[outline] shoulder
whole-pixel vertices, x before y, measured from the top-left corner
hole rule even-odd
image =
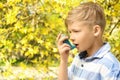
[[[99,62],[99,64],[103,65],[102,66],[100,70],[101,75],[102,75],[105,80],[107,79],[108,80],[119,80],[120,78],[120,63],[114,55],[110,52],[106,54]]]
[[[109,70],[113,70],[111,71],[118,70],[120,69],[120,63],[114,55],[110,52],[107,53],[97,62],[107,68]]]

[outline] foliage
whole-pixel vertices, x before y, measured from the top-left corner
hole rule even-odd
[[[66,34],[65,29],[64,20],[67,15],[68,11],[75,7],[75,6],[79,5],[80,2],[95,1],[95,0],[46,0],[0,0],[0,49],[0,64],[2,65],[6,65],[8,61],[11,65],[18,65],[21,63],[30,64],[39,64],[39,66],[45,67],[45,71],[48,71],[48,66],[54,65],[54,64],[58,63],[59,59],[59,55],[57,50],[55,41],[58,34],[61,31]],[[109,42],[112,46],[112,50],[114,54],[120,60],[120,13],[120,4],[119,6],[120,2],[119,0],[113,1],[115,0],[97,0],[96,2],[102,5],[105,11],[107,23],[104,36],[104,39]]]

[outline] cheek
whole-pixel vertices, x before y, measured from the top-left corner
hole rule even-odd
[[[78,38],[78,40],[81,45],[88,45],[93,42],[94,38],[92,34],[90,33],[82,33],[78,36],[77,34]]]
[[[77,36],[80,43],[82,43],[86,41],[87,39],[87,35],[84,33],[80,33],[82,34],[76,35]]]

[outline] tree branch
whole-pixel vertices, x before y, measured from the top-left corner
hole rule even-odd
[[[111,35],[113,31],[117,26],[120,21],[120,19],[119,19],[112,29],[109,34]]]

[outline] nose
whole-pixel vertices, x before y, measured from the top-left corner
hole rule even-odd
[[[73,35],[70,35],[70,39],[73,43],[75,39]]]

